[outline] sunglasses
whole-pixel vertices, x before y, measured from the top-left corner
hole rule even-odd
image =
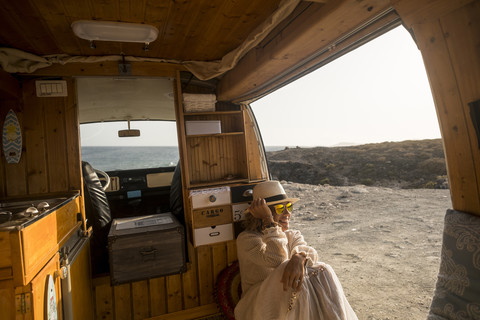
[[[273,207],[278,215],[282,214],[285,210],[285,209],[290,213],[292,213],[293,209],[293,203],[290,202],[285,205],[283,204],[274,205]]]

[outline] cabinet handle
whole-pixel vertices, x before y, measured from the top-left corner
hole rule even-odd
[[[158,251],[154,248],[151,248],[153,249],[142,251],[140,251],[140,254],[143,256],[154,254],[156,253],[154,252]]]
[[[209,200],[209,201],[213,203],[214,201],[215,203],[216,199],[215,195],[210,195]]]
[[[142,261],[145,262],[151,261],[155,261],[156,257],[156,251],[158,251],[154,248],[149,249],[151,250],[140,251],[140,253],[142,257]]]

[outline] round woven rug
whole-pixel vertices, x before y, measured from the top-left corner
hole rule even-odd
[[[217,279],[217,301],[222,311],[227,318],[227,319],[234,320],[234,309],[236,305],[240,299],[242,291],[241,290],[241,283],[239,266],[238,261],[236,261],[222,271],[219,275]]]

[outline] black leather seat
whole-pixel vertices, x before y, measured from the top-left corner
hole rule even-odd
[[[108,235],[112,218],[107,198],[105,193],[102,189],[101,183],[94,169],[88,162],[82,161],[82,172],[84,183],[84,193],[85,209],[87,221],[87,227],[92,227],[93,233],[91,241],[92,274],[95,275],[109,272],[108,253]]]
[[[183,201],[183,196],[182,179],[180,166],[180,162],[178,162],[173,175],[170,190],[170,211],[183,226],[185,226],[184,208]],[[185,240],[184,244],[185,248],[185,252],[188,252],[188,249],[186,237],[185,236]],[[187,253],[186,258],[186,262],[189,262],[189,258]]]
[[[173,175],[170,190],[170,208],[171,212],[177,219],[182,225],[185,225],[183,199],[182,180],[181,175],[180,162],[178,162]]]

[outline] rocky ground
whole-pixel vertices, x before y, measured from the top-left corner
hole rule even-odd
[[[395,319],[407,320],[426,319],[434,290],[439,266],[444,214],[451,205],[449,190],[429,189],[397,189],[381,187],[368,187],[363,185],[334,187],[327,185],[314,185],[283,182],[287,195],[302,198],[295,206],[290,228],[301,230],[308,243],[318,250],[322,260],[333,266],[343,286],[348,299],[360,319]]]

